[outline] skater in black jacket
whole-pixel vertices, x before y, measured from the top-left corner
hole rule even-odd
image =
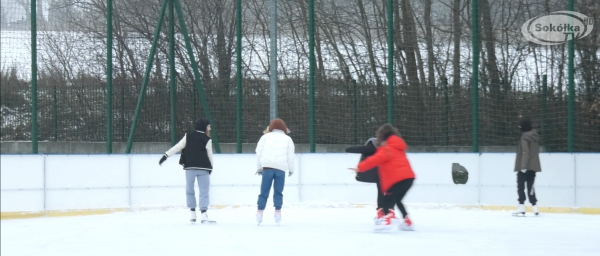
[[[194,131],[186,134],[179,142],[166,152],[159,162],[160,166],[169,157],[181,151],[180,164],[184,167],[186,178],[186,197],[187,205],[191,212],[190,222],[196,223],[196,213],[195,209],[198,205],[196,201],[194,186],[197,181],[200,192],[199,206],[201,213],[201,223],[217,223],[208,217],[207,212],[209,204],[210,175],[213,170],[213,161],[212,140],[210,136],[210,132],[211,128],[209,120],[202,118],[196,121],[196,127]]]
[[[361,182],[372,183],[376,183],[377,187],[377,216],[375,219],[376,225],[378,220],[382,219],[384,212],[383,208],[385,205],[384,196],[381,189],[378,171],[377,167],[365,172],[358,172],[356,176],[356,180]],[[358,146],[353,146],[346,148],[346,153],[357,153],[361,154],[359,162],[361,162],[376,153],[377,147],[377,138],[370,138],[364,145]]]

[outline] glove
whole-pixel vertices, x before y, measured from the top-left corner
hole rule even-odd
[[[256,175],[257,175],[261,176],[263,171],[263,169],[258,169],[256,173]]]
[[[521,172],[526,173],[527,169],[522,169]]]
[[[293,172],[289,172],[288,175],[288,177],[291,177],[293,174]]]
[[[159,165],[162,165],[163,162],[166,161],[167,157],[167,155],[163,155],[161,159],[159,161]]]

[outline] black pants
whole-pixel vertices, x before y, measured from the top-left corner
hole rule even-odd
[[[529,198],[529,202],[533,205],[536,205],[537,200],[535,195],[534,184],[535,179],[536,175],[536,171],[528,170],[524,173],[518,170],[517,175],[517,184],[518,200],[520,204],[524,204],[526,197],[524,190],[525,190],[525,183],[527,183],[527,197]]]
[[[383,208],[387,208],[385,206],[385,199],[381,189],[381,186],[380,181],[377,181],[377,209]]]
[[[392,186],[387,192],[384,197],[385,203],[387,207],[384,208],[384,213],[387,214],[389,209],[394,209],[394,206],[397,205],[402,214],[404,219],[408,214],[402,203],[403,198],[412,186],[414,179],[410,178],[412,179],[407,179],[399,182]]]

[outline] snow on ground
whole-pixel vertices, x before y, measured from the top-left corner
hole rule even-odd
[[[1,220],[1,256],[24,255],[249,255],[269,256],[314,255],[366,256],[371,255],[476,255],[545,255],[600,255],[600,215],[542,213],[540,217],[513,217],[506,211],[469,210],[457,208],[408,207],[409,211],[415,224],[416,232],[399,231],[390,233],[373,233],[374,207],[357,208],[345,207],[316,207],[308,205],[294,205],[283,209],[283,221],[278,227],[273,220],[273,208],[266,209],[262,226],[257,226],[254,220],[255,208],[250,206],[237,208],[209,209],[209,216],[219,222],[215,225],[190,224],[188,209],[175,209],[127,212],[104,215]]]

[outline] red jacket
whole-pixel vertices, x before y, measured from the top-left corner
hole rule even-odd
[[[379,173],[382,191],[385,194],[392,186],[401,181],[411,178],[415,178],[415,175],[407,158],[406,151],[408,147],[404,140],[400,136],[392,135],[387,140],[387,144],[378,148],[376,153],[362,162],[358,166],[359,172],[363,172],[371,169],[377,166],[379,167]]]

